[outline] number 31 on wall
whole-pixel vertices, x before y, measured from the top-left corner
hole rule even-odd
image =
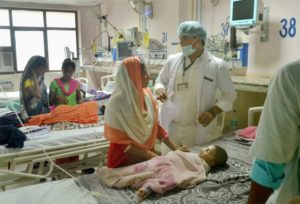
[[[162,43],[166,43],[167,41],[167,32],[162,32],[162,40],[161,38]]]
[[[280,22],[282,26],[281,31],[280,29],[279,33],[282,38],[286,38],[287,36],[291,37],[295,37],[296,33],[296,19],[297,18],[293,17],[288,21],[288,19],[284,18],[280,20]]]

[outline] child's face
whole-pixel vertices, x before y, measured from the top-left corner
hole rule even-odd
[[[71,79],[75,71],[71,66],[67,66],[69,67],[64,67],[62,70],[64,78],[68,80]]]
[[[209,166],[212,167],[215,165],[215,160],[216,150],[215,146],[212,145],[205,148],[199,153],[199,157],[206,161]]]

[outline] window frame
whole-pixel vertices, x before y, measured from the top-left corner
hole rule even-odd
[[[15,31],[41,31],[43,32],[44,40],[44,55],[47,60],[49,60],[48,43],[48,36],[47,31],[52,30],[62,30],[66,31],[68,30],[75,31],[76,35],[76,44],[77,58],[79,58],[79,36],[78,29],[79,31],[78,18],[78,11],[74,10],[68,10],[46,9],[24,8],[6,7],[1,7],[1,9],[7,9],[9,14],[9,26],[0,26],[1,29],[9,29],[10,31],[11,44],[10,49],[12,53],[13,63],[13,67],[14,67],[12,72],[1,72],[0,74],[22,73],[24,72],[19,70],[18,71],[17,65],[16,46]],[[43,17],[44,27],[34,27],[14,26],[12,24],[13,20],[12,13],[13,10],[39,11],[43,12]],[[75,15],[75,28],[65,27],[47,27],[46,13],[48,12],[74,13]],[[46,72],[57,72],[61,70],[60,67],[59,69],[53,70],[49,70]],[[2,47],[0,47],[0,51]],[[10,47],[6,47],[4,48],[8,48]]]

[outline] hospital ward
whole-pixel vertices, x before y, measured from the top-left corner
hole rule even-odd
[[[298,0],[275,1],[271,0],[0,0],[0,204],[230,204],[300,204],[300,37],[298,20],[300,4]]]

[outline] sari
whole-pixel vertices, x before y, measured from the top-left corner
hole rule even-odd
[[[138,57],[131,57],[124,60],[120,66],[116,75],[116,87],[110,99],[110,101],[106,108],[105,114],[104,137],[111,142],[108,154],[108,166],[113,168],[117,167],[127,160],[129,156],[123,151],[127,146],[131,144],[138,146],[140,148],[148,150],[152,149],[155,143],[158,133],[159,135],[158,117],[157,104],[151,93],[151,89],[142,87],[142,70],[140,61]]]

